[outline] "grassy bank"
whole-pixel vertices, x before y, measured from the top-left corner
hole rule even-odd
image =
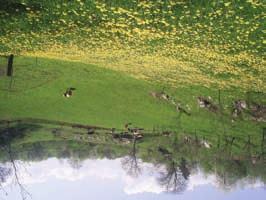
[[[248,110],[237,119],[232,119],[233,102],[240,99],[255,103],[264,109],[265,101],[265,63],[263,47],[265,43],[263,35],[263,15],[265,8],[263,1],[168,1],[129,1],[125,0],[109,1],[90,0],[56,1],[49,0],[43,1],[15,0],[0,6],[0,55],[15,54],[15,65],[13,81],[2,75],[0,81],[0,118],[5,119],[24,118],[28,117],[120,128],[127,122],[131,122],[135,125],[149,129],[155,128],[180,130],[184,132],[199,132],[207,135],[221,133],[236,135],[260,134],[265,123],[252,119]],[[153,91],[161,92],[163,88],[183,108],[189,112],[190,116],[176,111],[175,107],[164,101],[153,98],[148,94]],[[212,102],[220,108],[214,113],[200,108],[196,100],[198,96],[210,97]],[[62,93],[69,87],[75,87],[74,95],[69,99],[62,98]],[[0,65],[5,65],[1,56]],[[4,71],[0,67],[0,75]]]
[[[75,62],[63,62],[55,60],[43,59],[39,59],[36,66],[35,58],[28,58],[22,57],[17,59],[15,64],[19,65],[14,70],[14,77],[10,92],[4,90],[9,88],[9,80],[6,78],[1,80],[1,90],[0,113],[1,118],[13,118],[28,117],[58,120],[111,127],[121,127],[126,123],[130,122],[144,126],[151,127],[156,124],[170,125],[174,122],[168,119],[176,114],[170,107],[154,102],[148,94],[154,87],[143,81],[139,81],[119,73],[89,65]],[[72,87],[76,88],[72,97],[68,99],[63,97],[63,94],[68,87]],[[169,116],[169,118],[163,117],[164,116]]]
[[[260,135],[263,127],[265,123],[252,120],[248,115],[233,120],[232,115],[232,102],[237,99],[248,99],[263,104],[265,99],[261,93],[251,93],[248,98],[247,93],[239,92],[232,90],[211,90],[207,88],[194,86],[177,88],[165,88],[165,92],[178,102],[180,106],[188,111],[190,115],[177,111],[175,106],[161,99],[154,98],[149,94],[152,92],[161,92],[164,86],[160,85],[154,84],[146,81],[133,78],[124,73],[114,71],[78,62],[70,62],[50,59],[26,57],[16,57],[14,65],[14,75],[12,80],[8,77],[2,77],[0,81],[0,113],[1,119],[30,118],[36,118],[77,123],[107,127],[123,128],[125,123],[131,122],[135,126],[142,127],[149,130],[155,129],[166,130],[177,130],[181,132],[197,133],[205,135],[221,134],[222,133],[234,135]],[[216,112],[212,112],[207,109],[199,108],[197,100],[197,96],[209,96],[217,107],[220,103],[221,109]],[[71,98],[63,98],[63,94],[68,87],[76,88]]]

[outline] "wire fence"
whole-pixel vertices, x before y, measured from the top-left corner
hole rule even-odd
[[[7,76],[8,61],[8,57],[0,56],[0,91],[5,91],[18,93],[33,89],[39,87],[40,87],[59,77],[60,75],[59,71],[48,69],[46,68],[41,66],[42,64],[37,57],[34,59],[24,60],[22,65],[20,62],[20,59],[25,59],[21,56],[15,56],[14,59],[12,74],[11,76]]]

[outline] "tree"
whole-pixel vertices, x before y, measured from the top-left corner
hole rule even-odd
[[[122,162],[122,168],[126,171],[128,175],[135,177],[138,177],[141,173],[141,169],[139,165],[139,161],[136,156],[136,139],[134,139],[133,144],[133,146],[131,152],[130,151],[129,155],[122,159],[121,164]]]
[[[186,190],[187,186],[187,182],[189,175],[190,174],[188,168],[187,170],[185,159],[184,161],[183,157],[179,166],[174,160],[170,160],[167,165],[165,171],[160,173],[160,177],[158,178],[158,182],[165,188],[167,192],[178,193],[180,193]]]
[[[12,173],[12,172],[11,168],[6,167],[4,166],[0,166],[0,184],[6,182],[7,177],[9,177]]]

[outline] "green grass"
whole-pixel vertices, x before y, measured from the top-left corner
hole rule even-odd
[[[245,93],[233,91],[221,91],[221,101],[223,108],[223,113],[213,113],[209,111],[198,107],[196,99],[199,96],[211,96],[216,105],[218,102],[218,91],[200,87],[167,88],[166,92],[180,103],[185,108],[191,111],[191,117],[176,111],[174,106],[164,101],[152,97],[149,93],[152,91],[161,91],[163,86],[130,77],[127,74],[77,62],[70,62],[40,58],[22,57],[16,57],[14,65],[14,75],[11,87],[9,90],[10,78],[2,76],[0,80],[0,119],[31,118],[36,118],[107,127],[123,128],[124,124],[130,122],[135,126],[142,127],[148,130],[155,129],[159,131],[168,130],[173,130],[180,133],[195,133],[207,136],[214,136],[220,134],[243,136],[250,135],[261,136],[261,128],[266,124],[252,121],[247,116],[242,120],[237,120],[232,123],[231,110],[232,102],[236,99],[246,99]],[[68,99],[62,96],[67,87],[75,87],[76,89],[72,97]],[[264,103],[262,98],[256,93],[259,96],[254,96],[255,100]]]
[[[0,114],[1,118],[21,118],[28,117],[49,119],[111,127],[122,127],[125,123],[130,122],[136,125],[147,127],[151,127],[158,124],[169,126],[173,124],[173,120],[168,120],[175,116],[175,111],[169,106],[155,101],[147,94],[156,88],[144,81],[140,81],[129,77],[123,74],[100,68],[90,65],[74,62],[59,62],[55,60],[43,59],[38,59],[38,66],[36,66],[35,58],[27,58],[21,57],[16,59],[16,63],[19,67],[15,67],[13,83],[12,88],[13,92],[3,91],[8,88],[9,81],[6,77],[0,81],[1,86],[0,103]],[[72,97],[68,99],[63,97],[63,93],[69,87],[77,88]]]
[[[11,89],[9,77],[0,76],[0,119],[24,118],[28,117],[120,128],[127,122],[146,129],[173,130],[180,132],[198,133],[206,136],[224,134],[241,136],[252,135],[260,135],[265,123],[253,121],[247,116],[232,122],[232,102],[238,99],[248,99],[246,91],[251,92],[252,101],[265,105],[265,71],[263,25],[264,20],[262,16],[265,10],[264,1],[171,1],[136,1],[120,0],[112,1],[96,0],[54,1],[50,0],[42,1],[17,0],[22,8],[16,10],[13,6],[0,6],[0,54],[6,55],[11,53],[15,54],[15,71]],[[161,91],[162,87],[185,108],[190,109],[191,117],[176,112],[174,107],[165,102],[152,98],[148,93],[152,91]],[[222,113],[212,113],[198,107],[196,100],[198,96],[211,97],[218,106],[218,92],[220,88],[221,95]],[[68,86],[78,88],[71,99],[63,99],[62,94]],[[4,58],[0,57],[0,71],[4,66]]]

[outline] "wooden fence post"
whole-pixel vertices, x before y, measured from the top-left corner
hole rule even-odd
[[[7,74],[7,76],[12,76],[13,72],[13,62],[14,56],[15,55],[11,54],[8,59]]]

